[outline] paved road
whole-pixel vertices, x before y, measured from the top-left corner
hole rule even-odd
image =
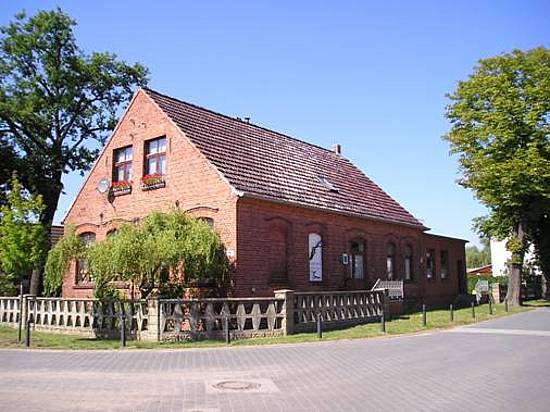
[[[293,345],[169,351],[103,351],[97,352],[0,350],[0,411],[70,410],[157,411],[386,411],[404,410],[427,411],[550,411],[550,307],[464,328],[413,336]],[[220,389],[215,385],[224,382]]]

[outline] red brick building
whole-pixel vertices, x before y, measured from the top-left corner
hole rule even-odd
[[[221,236],[235,269],[232,279],[232,292],[237,296],[269,296],[278,288],[314,291],[370,288],[378,278],[405,280],[405,296],[421,298],[429,302],[448,302],[465,288],[464,240],[426,234],[427,228],[382,190],[340,153],[339,146],[328,150],[261,127],[174,99],[148,89],[140,89],[136,93],[85,181],[65,219],[65,223],[75,225],[78,233],[90,240],[100,241],[121,222],[132,222],[155,210],[166,210],[176,206],[196,217],[208,219]],[[80,273],[75,262],[71,267],[63,283],[63,297],[91,297],[93,285]],[[142,177],[154,173],[162,175],[148,181],[149,185],[143,185]],[[127,180],[131,185],[118,183]]]

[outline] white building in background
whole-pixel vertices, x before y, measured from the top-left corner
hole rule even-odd
[[[491,257],[492,271],[492,276],[508,276],[508,268],[507,263],[510,258],[511,260],[511,253],[506,249],[506,245],[507,239],[502,241],[491,239],[490,244]],[[534,252],[533,247],[531,244],[524,257],[524,262],[528,262],[534,258]]]

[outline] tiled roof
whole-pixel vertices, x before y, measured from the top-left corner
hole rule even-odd
[[[169,97],[148,89],[143,89],[174,122],[229,182],[234,188],[248,196],[258,197],[328,210],[353,214],[423,227],[421,223],[343,156],[326,149],[298,140],[294,138]],[[331,183],[337,191],[328,190],[322,178]]]
[[[53,245],[59,241],[63,236],[64,232],[64,226],[60,225],[52,225],[50,231],[50,240],[52,245]]]

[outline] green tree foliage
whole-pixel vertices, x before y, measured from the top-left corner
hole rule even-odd
[[[459,82],[455,91],[447,97],[451,98],[446,114],[451,123],[451,129],[445,138],[450,144],[451,152],[458,155],[462,177],[459,183],[465,187],[472,189],[475,195],[489,210],[489,215],[476,221],[477,227],[482,234],[499,238],[509,237],[508,247],[513,254],[507,299],[511,305],[520,304],[521,267],[528,242],[529,221],[533,221],[542,204],[550,200],[550,51],[542,47],[525,52],[517,50],[507,54],[481,60],[467,80]]]
[[[44,293],[48,296],[59,296],[61,291],[62,282],[71,260],[85,257],[85,246],[80,237],[76,235],[75,228],[71,226],[67,226],[64,231],[64,235],[48,253],[45,267],[44,278]]]
[[[6,204],[0,207],[0,293],[6,295],[12,295],[19,283],[28,279],[31,273],[44,263],[44,245],[47,240],[47,235],[43,226],[38,223],[38,218],[44,210],[44,206],[40,197],[31,195],[25,192],[14,173],[10,182],[11,190],[7,193]]]
[[[0,29],[0,148],[19,172],[22,184],[32,193],[41,195],[45,206],[39,220],[47,229],[51,225],[62,188],[62,175],[72,171],[86,171],[96,157],[108,134],[114,127],[120,106],[129,100],[135,87],[146,83],[147,70],[139,64],[130,65],[118,60],[114,53],[84,53],[77,45],[73,30],[76,22],[59,9],[51,11],[41,11],[28,18],[24,13],[16,14],[14,21]],[[32,278],[31,291],[36,294],[39,284],[39,276]]]
[[[142,297],[148,297],[155,289],[163,297],[181,297],[184,289],[199,280],[215,280],[219,283],[223,281],[227,272],[227,262],[222,242],[217,234],[203,221],[191,218],[178,209],[168,213],[155,212],[144,219],[138,224],[124,224],[104,240],[86,248],[74,248],[68,259],[57,258],[62,252],[57,249],[68,250],[63,241],[54,247],[50,253],[47,264],[46,281],[50,283],[46,290],[55,292],[60,287],[69,260],[78,257],[87,259],[90,270],[95,286],[95,297],[113,296],[113,283],[119,281],[128,282],[139,290]]]
[[[483,247],[479,248],[475,245],[467,246],[465,251],[466,253],[466,263],[468,268],[471,269],[476,268],[487,265],[491,263],[491,257],[489,239],[482,239],[482,246]]]

